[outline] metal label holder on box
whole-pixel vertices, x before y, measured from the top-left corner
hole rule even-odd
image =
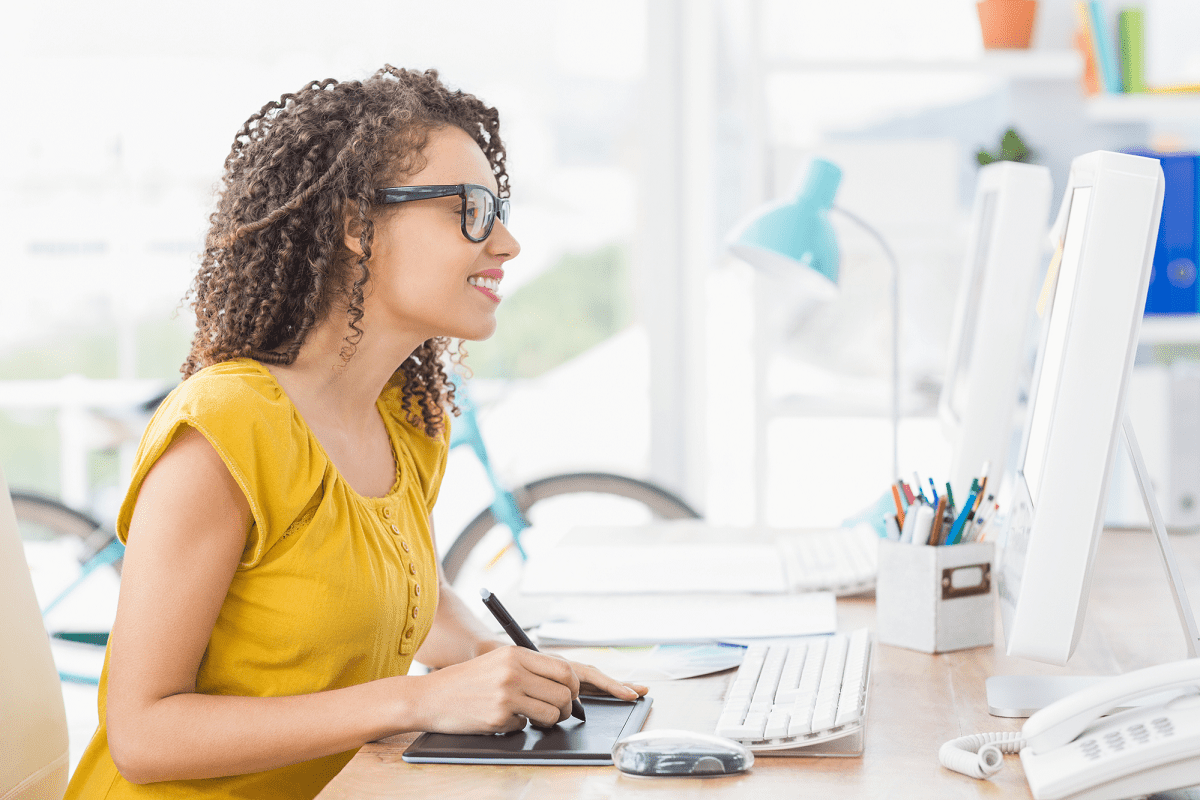
[[[879,544],[878,574],[876,588],[876,638],[878,642],[929,653],[939,653],[993,644],[994,618],[991,572],[995,546],[989,542],[976,542],[945,546],[912,545],[882,539]]]

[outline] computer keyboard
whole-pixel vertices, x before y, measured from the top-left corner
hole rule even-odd
[[[796,754],[837,754],[841,755],[861,753],[872,653],[872,640],[868,628],[783,644],[751,645],[729,688],[715,734],[738,741],[757,752],[797,750]],[[851,737],[842,748],[827,745]]]
[[[778,544],[784,564],[788,583],[793,591],[831,591],[838,595],[858,594],[874,589],[877,571],[878,533],[867,524],[851,528],[844,527],[787,534],[779,537]]]

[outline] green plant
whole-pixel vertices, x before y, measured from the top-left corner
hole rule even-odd
[[[1009,127],[1002,136],[999,143],[999,152],[991,153],[984,149],[980,149],[976,154],[976,159],[980,166],[1000,161],[1030,162],[1035,154],[1022,139],[1015,129]]]

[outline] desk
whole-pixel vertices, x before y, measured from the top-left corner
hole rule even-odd
[[[987,712],[984,681],[991,674],[1112,674],[1185,657],[1186,649],[1155,543],[1147,533],[1105,533],[1099,547],[1087,615],[1078,651],[1065,669],[1007,657],[1000,648],[979,648],[936,656],[875,644],[864,753],[860,758],[757,758],[754,768],[744,775],[705,779],[646,779],[623,775],[611,767],[515,767],[404,764],[400,755],[416,735],[403,735],[365,746],[319,796],[323,800],[409,797],[534,798],[784,798],[807,797],[856,798],[1030,798],[1018,757],[1008,756],[1003,770],[990,781],[977,781],[941,768],[936,751],[947,740],[975,732],[1019,730],[1022,721],[993,718]],[[645,728],[681,728],[712,732],[731,672],[713,676],[651,685],[654,706]],[[1200,594],[1200,536],[1171,537],[1192,601]],[[839,627],[846,629],[874,624],[873,599],[843,599],[838,601]],[[1200,799],[1200,790],[1193,789],[1154,797]],[[997,617],[997,642],[1003,633]]]

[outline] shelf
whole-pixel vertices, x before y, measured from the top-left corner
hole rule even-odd
[[[1088,99],[1085,106],[1088,118],[1096,122],[1131,122],[1135,123],[1156,122],[1200,121],[1200,94],[1101,94]]]
[[[973,72],[1016,80],[1026,79],[1041,80],[1076,80],[1082,75],[1082,60],[1074,50],[991,50],[972,58],[924,60],[912,59],[812,59],[780,58],[768,60],[764,66],[769,71],[798,72]]]
[[[1200,314],[1180,314],[1176,315],[1150,315],[1143,318],[1139,342],[1143,344],[1177,344],[1200,343]]]

